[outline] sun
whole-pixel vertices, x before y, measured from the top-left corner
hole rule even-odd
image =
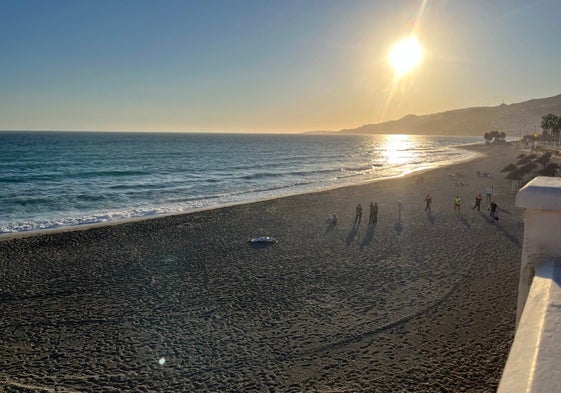
[[[397,77],[400,77],[412,70],[418,65],[422,58],[422,49],[418,41],[414,37],[410,37],[394,45],[389,55],[389,61]]]

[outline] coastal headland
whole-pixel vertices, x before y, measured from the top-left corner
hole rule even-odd
[[[192,213],[71,231],[3,238],[0,243],[0,391],[77,392],[111,391],[292,392],[351,392],[495,392],[513,339],[518,278],[523,232],[522,210],[515,208],[511,184],[500,171],[519,154],[510,146],[477,145],[469,148],[482,154],[475,160],[414,175],[360,185]],[[500,221],[490,223],[484,189],[493,183]],[[274,236],[279,243],[258,246],[248,243],[249,237]],[[379,203],[378,222],[368,226],[368,206],[371,201]],[[364,209],[361,224],[353,225],[356,204],[361,203]],[[476,193],[483,194],[482,211],[472,210]],[[426,193],[432,195],[432,213],[424,212]],[[454,196],[462,197],[462,213],[454,212]],[[326,222],[332,212],[339,216],[336,226]],[[397,200],[403,203],[402,218],[398,221]],[[477,171],[490,173],[489,177],[478,176]]]

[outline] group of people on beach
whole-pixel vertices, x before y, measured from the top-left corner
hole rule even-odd
[[[493,202],[492,197],[492,196],[494,192],[494,185],[491,184],[486,190],[486,202],[490,202],[489,203]],[[476,207],[479,212],[480,210],[482,198],[481,193],[479,193],[475,198],[475,204],[473,208],[472,209],[473,211]]]
[[[371,201],[369,205],[369,221],[368,225],[376,224],[378,215],[378,206],[377,202],[373,202]],[[363,209],[360,203],[355,207],[355,212],[356,212],[355,216],[354,225],[357,225],[361,223]],[[403,209],[403,205],[401,201],[402,200],[398,200],[397,206],[398,220],[401,223],[401,217]],[[334,214],[332,214],[332,217],[335,216]],[[333,219],[330,221],[333,222]]]
[[[486,188],[486,200],[489,204],[488,211],[490,212],[491,222],[497,221],[499,220],[498,211],[497,213],[498,207],[497,203],[493,200],[492,196],[494,192],[494,185],[492,184]],[[475,203],[471,210],[477,209],[479,212],[481,208],[482,196],[479,192],[475,197]],[[456,195],[454,202],[454,209],[457,213],[461,213],[461,199],[459,195]],[[426,197],[429,197],[428,193]],[[429,209],[430,212],[430,206]]]
[[[486,188],[486,200],[489,204],[488,211],[490,212],[491,222],[497,221],[499,220],[498,213],[498,205],[492,198],[494,191],[494,185],[491,185]],[[377,202],[370,202],[369,207],[369,219],[368,226],[377,223],[378,211],[378,206]],[[355,226],[361,223],[363,210],[363,206],[359,203],[355,208],[355,215],[354,224]],[[460,196],[456,195],[454,199],[454,211],[461,215],[461,207],[462,201]],[[425,211],[431,213],[432,196],[428,192],[424,198],[425,204]],[[481,210],[481,203],[483,198],[481,193],[478,193],[475,197],[475,203],[471,210]],[[401,218],[403,207],[401,200],[399,200],[397,204],[398,222],[401,222]],[[333,213],[330,219],[331,223],[337,223],[337,216]]]
[[[377,222],[378,209],[378,205],[377,202],[372,202],[371,200],[369,207],[370,211],[369,212],[369,225],[373,224]],[[354,223],[355,225],[360,224],[362,216],[363,209],[360,203],[356,206],[355,211],[356,213]]]

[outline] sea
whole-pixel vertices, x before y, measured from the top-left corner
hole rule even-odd
[[[43,131],[1,131],[0,136],[0,234],[34,231],[187,212],[323,190],[408,174],[422,169],[449,164],[472,157],[474,153],[463,149],[463,145],[483,142],[482,137],[424,136],[410,135],[268,134],[59,132]]]

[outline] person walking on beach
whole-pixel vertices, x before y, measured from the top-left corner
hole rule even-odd
[[[492,200],[492,196],[494,189],[494,185],[490,185],[486,190],[486,202],[490,202]]]
[[[398,214],[398,222],[401,222],[401,219],[403,207],[401,200],[398,200],[397,208]]]
[[[491,201],[488,211],[490,211],[491,223],[495,222],[493,221],[498,221],[499,219],[497,212],[498,205],[493,201]]]
[[[432,200],[432,199],[430,195],[431,194],[427,194],[425,198],[426,205],[425,207],[425,211],[431,212],[431,207],[430,207]]]
[[[480,211],[480,207],[482,199],[481,193],[479,193],[475,198],[475,204],[473,208],[472,209],[473,211],[476,207],[478,211]]]
[[[369,225],[377,222],[377,220],[378,206],[376,202],[374,203],[373,204],[371,201],[370,206]]]
[[[461,211],[461,197],[460,199],[459,195],[456,195],[454,203],[454,210],[458,212],[459,214]]]
[[[359,203],[355,209],[356,210],[356,214],[354,224],[355,224],[359,223],[360,225],[362,213],[362,207],[360,203]]]

